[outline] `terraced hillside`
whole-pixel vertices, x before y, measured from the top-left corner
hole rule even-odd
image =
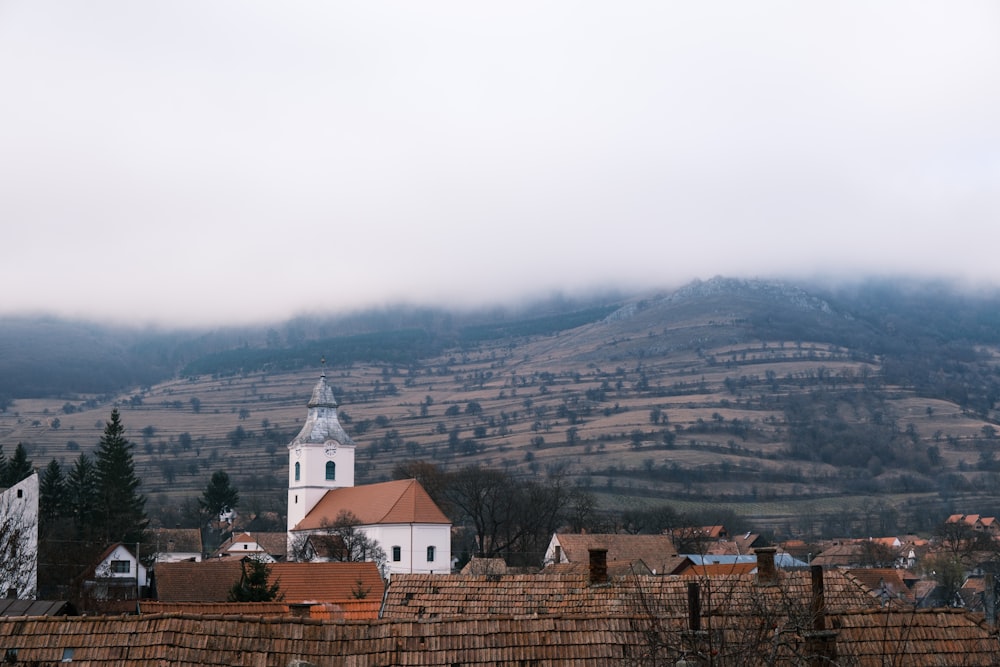
[[[980,399],[996,388],[998,347],[981,341],[935,359],[937,378],[912,367],[931,363],[922,351],[927,334],[911,336],[914,359],[899,351],[900,341],[886,340],[885,323],[788,285],[719,279],[589,312],[585,322],[547,333],[531,333],[531,327],[461,339],[414,361],[330,362],[325,371],[340,400],[342,420],[358,444],[358,483],[388,479],[399,462],[421,459],[449,468],[471,465],[501,467],[525,475],[566,475],[593,492],[605,509],[642,508],[665,502],[686,510],[727,508],[757,526],[788,534],[869,532],[878,528],[926,529],[949,510],[999,513],[996,413]],[[0,417],[0,440],[7,455],[22,441],[39,468],[53,458],[65,466],[96,444],[112,405],[120,406],[154,516],[163,523],[184,522],[184,511],[215,470],[227,470],[237,483],[249,512],[283,514],[288,442],[302,425],[309,393],[321,370],[320,355],[337,360],[336,339],[308,348],[313,360],[304,368],[276,370],[282,350],[256,349],[252,363],[233,365],[237,357],[202,358],[201,367],[215,369],[112,395],[17,399]]]

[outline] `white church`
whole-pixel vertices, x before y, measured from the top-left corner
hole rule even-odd
[[[362,522],[358,528],[379,544],[386,554],[388,573],[449,573],[451,566],[451,523],[418,482],[412,479],[360,486],[354,486],[355,444],[340,424],[337,414],[337,402],[324,370],[311,395],[306,421],[298,435],[289,444],[289,467],[287,521],[289,560],[292,556],[292,545],[310,534],[323,533],[344,510],[353,513]]]

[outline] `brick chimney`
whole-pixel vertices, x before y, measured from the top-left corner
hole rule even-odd
[[[821,565],[813,565],[810,569],[812,589],[811,605],[812,625],[811,631],[804,632],[808,657],[808,666],[813,667],[823,667],[827,665],[837,664],[837,631],[826,630],[825,587],[824,589],[823,569]]]
[[[777,583],[777,572],[775,562],[776,547],[760,547],[753,550],[757,558],[757,582],[761,585],[773,585]]]
[[[687,594],[688,600],[688,628],[691,632],[698,633],[701,629],[701,613],[700,590],[699,583],[692,582],[688,584]]]
[[[590,585],[607,583],[608,579],[607,564],[607,549],[593,548],[589,550],[589,581]]]

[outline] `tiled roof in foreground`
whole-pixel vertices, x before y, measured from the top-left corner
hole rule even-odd
[[[270,574],[269,582],[278,584],[281,601],[286,603],[317,602],[336,602],[360,598],[381,599],[384,589],[384,582],[376,564],[372,562],[327,562],[315,563],[282,562],[269,564]],[[239,581],[241,574],[241,561],[232,557],[199,562],[162,563],[155,566],[157,599],[162,602],[226,602],[231,588]]]
[[[164,667],[252,665],[283,667],[300,660],[314,664],[353,667],[409,665],[480,667],[525,664],[540,667],[624,664],[674,664],[686,654],[707,648],[678,626],[652,622],[650,616],[463,619],[429,622],[336,622],[283,618],[165,614],[144,616],[0,619],[0,654],[21,664],[58,664],[61,660],[92,667],[153,664]],[[919,667],[935,665],[993,665],[1000,645],[981,619],[962,610],[867,611],[829,615],[827,627],[835,631],[836,664],[881,667],[889,656],[894,667]],[[715,635],[718,658],[738,655],[740,665],[805,664],[809,655],[808,634],[781,628],[779,643],[772,633]],[[732,617],[714,618],[714,627],[724,631]],[[746,616],[732,622],[746,626]]]
[[[550,615],[628,615],[644,609],[656,609],[660,615],[683,616],[687,615],[687,591],[689,583],[700,583],[702,607],[706,613],[753,613],[763,605],[778,607],[792,602],[807,609],[813,592],[809,571],[783,571],[778,574],[778,585],[761,585],[756,574],[742,574],[705,578],[681,576],[659,576],[639,575],[614,578],[606,584],[591,585],[585,573],[514,575],[458,575],[394,574],[387,590],[384,618],[412,620],[461,617],[478,618],[502,615],[517,616]],[[881,606],[881,600],[857,579],[838,571],[826,571],[824,575],[826,608],[833,611]]]

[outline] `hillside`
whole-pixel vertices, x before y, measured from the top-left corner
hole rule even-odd
[[[122,379],[172,369],[167,377],[120,391],[91,393],[68,377],[61,392],[16,394],[0,418],[0,440],[7,455],[22,441],[39,468],[53,458],[65,466],[96,444],[112,405],[119,404],[153,514],[166,525],[185,521],[184,510],[216,469],[231,473],[251,513],[283,512],[287,467],[285,446],[301,425],[322,356],[341,403],[342,419],[359,445],[358,482],[387,479],[398,462],[420,458],[451,468],[473,464],[501,467],[526,475],[565,474],[595,493],[603,508],[620,510],[669,503],[684,510],[725,509],[781,534],[858,533],[926,529],[951,510],[999,514],[996,405],[1000,392],[1000,329],[996,296],[960,295],[940,286],[874,283],[831,289],[718,278],[655,295],[563,307],[516,317],[508,313],[460,317],[428,312],[379,317],[382,327],[365,329],[363,318],[332,325],[298,323],[298,339],[277,341],[271,330],[201,337],[157,334],[158,363],[142,367],[144,356],[124,357]],[[10,364],[19,353],[8,345],[0,362]],[[132,349],[150,349],[137,335]]]

